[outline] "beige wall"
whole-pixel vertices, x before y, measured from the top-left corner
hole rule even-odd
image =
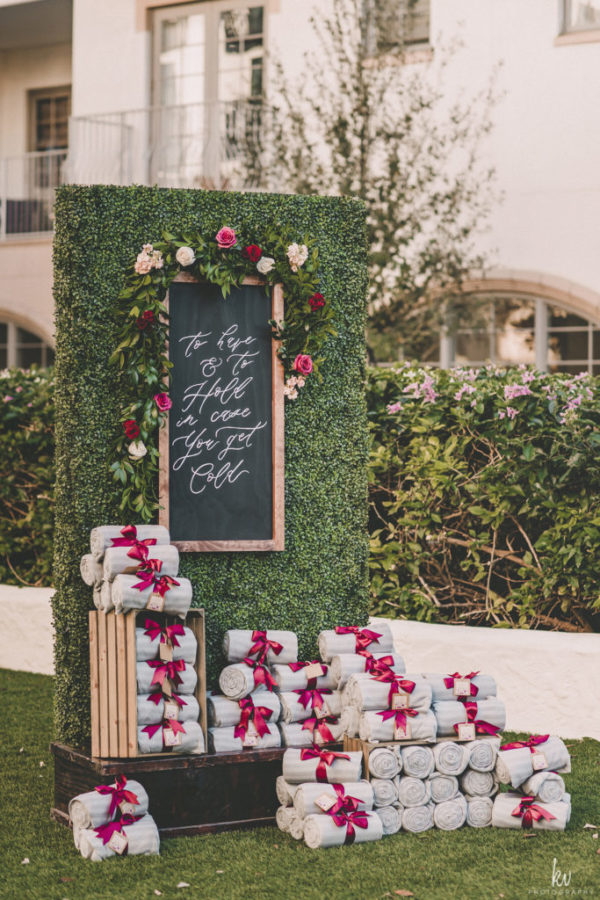
[[[52,293],[52,267],[51,236],[43,238],[0,243],[0,320],[10,320],[38,334],[51,345],[54,346],[53,302]]]

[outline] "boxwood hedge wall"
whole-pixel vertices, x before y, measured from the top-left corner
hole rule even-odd
[[[339,623],[365,623],[367,618],[367,436],[364,394],[366,259],[364,207],[360,203],[343,199],[98,186],[65,186],[57,192],[54,256],[57,335],[56,376],[56,418],[57,470],[54,615],[56,628],[56,729],[58,739],[79,746],[89,737],[88,649],[87,612],[92,606],[90,590],[80,580],[79,561],[88,544],[89,531],[96,524],[120,521],[114,506],[114,486],[108,469],[107,449],[119,420],[120,388],[108,361],[116,339],[112,311],[126,265],[144,242],[158,240],[163,230],[180,230],[271,221],[317,241],[322,268],[322,291],[334,307],[337,336],[327,344],[322,384],[310,383],[296,402],[286,404],[286,551],[281,553],[185,554],[180,569],[194,584],[194,604],[206,608],[209,669],[213,679],[221,663],[219,648],[223,632],[230,627],[292,628],[299,633],[301,658],[314,655],[318,630]]]

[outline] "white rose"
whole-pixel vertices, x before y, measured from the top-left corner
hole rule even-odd
[[[195,261],[196,258],[193,249],[190,247],[180,247],[176,253],[176,260],[180,266],[185,267],[191,266]]]
[[[264,275],[269,273],[273,268],[275,264],[275,259],[268,257],[262,257],[257,264],[257,269],[259,273]]]
[[[306,245],[299,245],[296,242],[287,247],[287,254],[290,266],[293,272],[297,272],[298,270],[304,263],[308,257],[308,249]]]
[[[147,453],[147,449],[143,441],[139,440],[131,443],[128,448],[128,452],[131,458],[136,459],[140,459],[144,457]]]

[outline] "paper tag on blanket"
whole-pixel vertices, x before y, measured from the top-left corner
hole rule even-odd
[[[173,732],[171,728],[164,728],[163,733],[164,745],[167,747],[172,747],[179,746],[182,741],[182,733],[178,731],[179,732]]]
[[[325,700],[320,708],[315,707],[314,710],[317,719],[321,719],[331,715],[330,710]]]
[[[455,678],[454,681],[453,688],[454,696],[459,697],[470,697],[471,685],[470,679],[464,678]]]
[[[407,740],[411,739],[412,732],[411,727],[411,723],[407,720],[404,725],[396,724],[394,728],[394,740]]]
[[[392,694],[392,701],[391,708],[394,710],[404,708],[408,708],[409,702],[409,695],[401,690],[401,692]]]
[[[245,735],[243,739],[243,747],[253,747],[257,745],[259,738],[258,733],[248,730]]]
[[[136,804],[124,801],[118,805],[122,815],[135,815]]]
[[[315,805],[320,808],[323,812],[327,812],[337,803],[337,798],[326,793],[323,793],[314,801]]]
[[[322,677],[325,673],[322,665],[318,663],[314,663],[307,666],[302,670],[307,679]]]
[[[538,771],[548,768],[547,760],[544,753],[540,751],[535,751],[532,756],[532,765],[534,771]]]
[[[173,700],[165,701],[163,715],[164,719],[169,720],[177,720],[179,713],[179,707],[177,703]]]
[[[160,641],[159,648],[159,657],[161,661],[169,662],[173,660],[173,646],[170,641],[166,640],[165,642]]]
[[[146,604],[146,609],[151,610],[157,612],[162,612],[164,607],[165,599],[161,594],[157,592],[153,592],[150,596]]]
[[[476,738],[476,731],[474,723],[458,723],[458,730],[457,735],[459,741],[474,741]]]
[[[119,855],[123,854],[127,848],[128,844],[128,838],[121,832],[114,831],[106,845],[115,853]]]

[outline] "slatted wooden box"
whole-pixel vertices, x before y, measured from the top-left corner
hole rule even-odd
[[[136,626],[139,616],[149,616],[146,609],[129,611],[118,615],[113,611],[106,613],[96,610],[89,612],[91,711],[91,748],[93,757],[112,758],[171,756],[173,751],[164,751],[160,754],[140,754],[138,750],[137,731]],[[193,631],[197,641],[197,652],[195,664],[197,679],[195,694],[200,710],[200,722],[207,745],[207,727],[205,644],[205,628],[204,609],[193,609],[188,612],[184,624]],[[151,617],[168,625],[182,622],[181,618],[153,612]]]

